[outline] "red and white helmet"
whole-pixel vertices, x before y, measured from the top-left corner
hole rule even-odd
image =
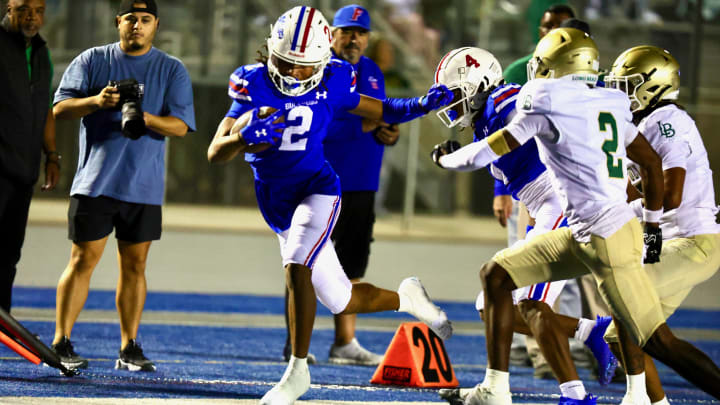
[[[503,78],[501,65],[491,53],[483,49],[472,47],[463,47],[451,51],[443,57],[435,72],[435,83],[444,84],[454,93],[453,102],[438,111],[437,115],[444,124],[450,128],[459,125],[463,127],[471,126],[472,118],[470,104],[471,100],[476,94],[484,92],[501,83]]]
[[[299,96],[307,93],[318,85],[322,79],[324,69],[331,57],[331,30],[326,20],[319,10],[305,6],[296,6],[279,17],[275,24],[271,26],[271,33],[267,41],[269,56],[267,66],[271,79],[280,92],[289,96]],[[276,58],[294,65],[310,66],[314,68],[311,76],[303,81],[281,74],[274,60]]]

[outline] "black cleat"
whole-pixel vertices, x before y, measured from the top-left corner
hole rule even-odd
[[[61,364],[70,370],[79,369],[84,369],[88,367],[88,360],[80,356],[74,351],[72,343],[66,335],[57,343],[52,345],[51,348],[60,359]]]
[[[125,347],[119,351],[119,358],[116,362],[115,368],[120,370],[137,371],[155,371],[156,369],[154,363],[144,356],[142,348],[137,343],[135,339],[131,339]]]

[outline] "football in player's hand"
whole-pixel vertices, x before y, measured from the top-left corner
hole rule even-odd
[[[253,119],[254,109],[244,113],[237,119],[231,132],[233,135],[243,137],[242,133],[235,134],[252,123],[250,121]],[[274,144],[269,142],[256,142],[256,140],[245,140],[247,144],[243,150],[243,152],[250,153],[260,153],[270,148]],[[270,126],[275,128],[265,132],[269,135],[271,134],[274,139],[281,140],[284,125],[276,125],[279,124],[283,124],[285,120],[284,115],[279,115],[279,117],[270,123]],[[277,109],[269,106],[264,106],[257,109],[257,113],[256,120],[264,120],[277,111]]]

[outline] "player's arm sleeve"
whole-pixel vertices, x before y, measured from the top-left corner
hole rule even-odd
[[[236,119],[240,117],[244,113],[254,107],[251,104],[238,102],[238,101],[234,99],[229,109],[225,115],[227,117]]]
[[[690,147],[684,135],[687,132],[682,129],[684,122],[675,115],[670,115],[663,119],[655,120],[643,123],[638,126],[639,129],[648,140],[662,160],[663,171],[673,168],[687,169],[687,160],[691,153]],[[661,122],[672,122],[674,136],[670,137],[664,136],[660,129]]]
[[[244,71],[242,67],[231,73],[228,84],[228,95],[233,102],[225,116],[227,117],[236,119],[249,110],[253,108],[252,99],[246,86],[247,82],[243,77],[244,75]]]
[[[402,123],[410,121],[425,115],[428,113],[421,105],[421,97],[417,97],[415,98],[386,98],[383,102],[383,121],[390,123]]]
[[[196,131],[196,125],[193,98],[192,84],[190,76],[185,67],[182,63],[178,61],[172,74],[166,94],[167,100],[167,116],[171,116],[182,120],[188,128],[189,133]]]
[[[527,142],[534,136],[554,136],[555,131],[551,123],[548,118],[541,114],[526,114],[519,111],[505,128],[513,137],[521,145]]]
[[[75,58],[68,66],[63,74],[62,78],[54,97],[53,105],[65,100],[75,98],[84,98],[90,96],[89,91],[89,79],[88,81],[89,71],[90,54],[87,50]]]
[[[357,74],[353,67],[347,64],[347,70],[348,74],[342,73],[342,69],[338,72],[341,76],[341,80],[338,81],[338,85],[341,91],[337,92],[341,95],[338,99],[339,101],[336,105],[336,109],[346,111],[354,110],[360,102],[361,95],[356,91],[357,85]]]
[[[504,195],[509,195],[511,194],[507,188],[507,187],[503,181],[498,179],[495,179],[494,188],[494,194],[495,196]]]
[[[635,139],[640,132],[634,124],[630,123],[626,126],[624,136],[625,141],[625,145],[626,147],[630,145]]]

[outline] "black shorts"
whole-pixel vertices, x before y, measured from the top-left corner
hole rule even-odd
[[[342,193],[342,202],[341,211],[331,237],[340,262],[349,279],[358,279],[364,277],[368,263],[370,251],[370,245],[373,240],[373,228],[375,220],[374,204],[375,196],[375,191],[352,191]]]
[[[90,197],[82,195],[75,195],[70,198],[68,215],[69,233],[69,239],[75,242],[83,242],[99,240],[110,234],[115,229],[117,240],[135,243],[159,240],[161,235],[162,214],[160,205],[139,204],[126,202],[103,196],[95,197]]]

